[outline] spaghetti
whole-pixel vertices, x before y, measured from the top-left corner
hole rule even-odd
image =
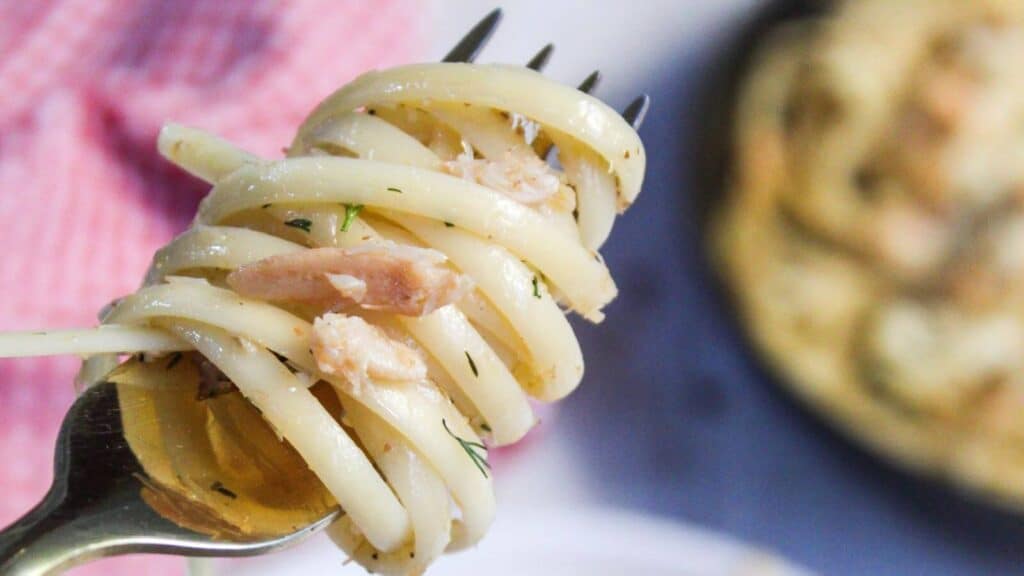
[[[422,64],[365,74],[325,99],[301,125],[283,160],[261,159],[201,130],[170,124],[159,135],[159,149],[169,160],[212,185],[191,228],[157,253],[142,288],[112,304],[94,330],[0,335],[0,356],[76,353],[87,357],[78,381],[83,387],[105,379],[123,386],[127,430],[141,453],[161,453],[143,460],[156,490],[184,493],[214,510],[220,531],[260,532],[251,510],[278,509],[286,525],[308,519],[291,513],[301,495],[276,500],[254,488],[292,460],[270,441],[275,434],[306,464],[325,489],[308,488],[311,512],[336,502],[344,512],[328,533],[353,559],[378,573],[419,573],[444,551],[469,546],[481,539],[495,514],[486,447],[518,441],[536,423],[527,397],[547,402],[561,399],[576,387],[584,373],[581,350],[560,304],[597,323],[617,289],[597,250],[607,237],[615,217],[635,200],[643,178],[645,159],[639,136],[619,114],[594,98],[522,68],[466,64]],[[207,432],[200,438],[178,438],[203,457],[174,452],[166,435],[183,435],[165,420],[159,430],[150,422],[171,410]],[[557,148],[561,172],[544,161],[551,144]],[[262,469],[236,460],[261,451]],[[253,426],[265,420],[269,432],[249,434],[238,422]],[[131,405],[150,411],[153,418],[132,417]],[[220,465],[233,483],[206,473]],[[243,515],[241,502],[249,496],[260,501]],[[118,365],[118,354],[140,354]]]

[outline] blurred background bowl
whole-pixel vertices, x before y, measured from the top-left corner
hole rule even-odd
[[[749,70],[753,53],[775,27],[794,20],[822,16],[834,2],[807,0],[769,0],[746,12],[712,50],[700,74],[700,87],[687,95],[693,99],[687,175],[690,223],[699,231],[701,270],[693,275],[694,281],[711,294],[698,317],[712,316],[723,321],[719,328],[708,329],[705,336],[718,342],[714,356],[730,358],[714,362],[734,366],[723,371],[744,380],[744,392],[758,397],[745,425],[734,423],[749,439],[734,441],[751,461],[737,467],[747,472],[733,476],[740,492],[764,494],[761,504],[777,511],[775,518],[729,518],[730,532],[748,534],[750,539],[774,547],[813,568],[831,574],[898,573],[959,574],[1012,573],[1024,565],[1024,516],[989,504],[985,497],[907,470],[868,451],[791,396],[747,337],[723,279],[716,274],[706,243],[710,216],[727,194],[732,151],[733,119],[741,84]],[[725,389],[724,375],[710,379]],[[707,358],[696,362],[706,366]]]

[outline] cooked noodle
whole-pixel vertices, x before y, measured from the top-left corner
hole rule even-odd
[[[168,159],[212,185],[191,228],[157,253],[141,289],[110,306],[97,330],[0,335],[0,356],[77,353],[88,357],[79,380],[85,386],[106,379],[119,354],[196,351],[228,379],[305,462],[345,513],[328,531],[354,560],[379,573],[418,573],[444,551],[473,545],[484,535],[494,516],[494,500],[482,437],[497,447],[518,441],[536,423],[527,397],[547,402],[561,399],[576,387],[584,373],[581,350],[560,304],[597,323],[617,289],[598,252],[617,213],[627,208],[639,192],[646,160],[639,137],[620,115],[596,99],[519,67],[461,64],[426,64],[368,73],[326,98],[303,123],[283,160],[263,160],[203,131],[170,124],[160,134],[159,149]],[[234,285],[279,262],[300,266],[311,248],[329,248],[324,254],[350,264],[356,255],[377,250],[400,259],[409,246],[445,274],[458,274],[457,300],[420,315],[403,315],[355,302],[272,301],[240,294]],[[389,349],[415,352],[427,368],[427,378],[383,379],[364,370],[361,376],[325,370],[322,325],[361,330]],[[334,274],[330,284],[356,301],[380,286],[347,274]],[[547,166],[536,131],[555,144],[564,173]],[[326,381],[336,394],[341,411],[332,411],[310,385]]]

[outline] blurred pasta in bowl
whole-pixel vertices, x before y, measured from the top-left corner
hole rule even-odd
[[[1024,48],[1024,1],[867,0],[837,3],[826,15],[780,26],[758,50],[742,89],[735,113],[729,195],[712,220],[712,253],[757,348],[798,396],[868,446],[913,469],[937,474],[1015,508],[1024,506],[1024,196]]]

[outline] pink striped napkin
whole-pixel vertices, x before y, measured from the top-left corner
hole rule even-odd
[[[205,187],[163,162],[155,153],[155,137],[161,123],[170,119],[211,130],[263,155],[278,156],[304,114],[321,98],[362,71],[412,60],[423,55],[422,0],[302,0],[283,2],[248,0],[205,2],[198,0],[0,2],[0,247],[0,330],[93,325],[101,305],[136,288],[154,250],[187,227]],[[78,360],[62,358],[0,361],[0,527],[14,521],[43,495],[52,475],[52,449],[61,418],[73,399],[72,379]],[[183,565],[179,560],[141,557],[111,560],[77,570],[75,574],[181,574]]]

